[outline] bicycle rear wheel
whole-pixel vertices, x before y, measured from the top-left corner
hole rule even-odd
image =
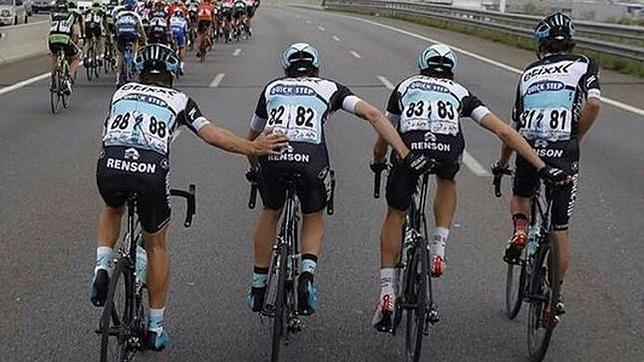
[[[428,260],[428,251],[426,247],[426,241],[420,237],[414,251],[412,260],[410,262],[410,271],[409,276],[407,302],[411,304],[415,304],[415,307],[407,310],[406,338],[406,360],[416,362],[420,360],[422,349],[422,343],[427,321],[428,301],[428,285],[429,281]]]
[[[52,75],[51,79],[50,92],[50,100],[51,110],[53,114],[57,114],[60,106],[60,92],[61,92],[59,79],[60,77],[60,72],[57,68],[56,71]]]
[[[110,283],[105,306],[102,315],[100,322],[101,342],[101,351],[100,362],[115,361],[124,361],[129,360],[130,352],[128,341],[131,334],[130,329],[132,322],[132,316],[134,296],[133,277],[129,269],[129,261],[124,258],[120,258],[116,263]]]
[[[531,296],[528,317],[528,349],[531,360],[536,361],[542,361],[547,351],[554,329],[557,324],[557,319],[554,313],[555,305],[559,297],[560,289],[560,285],[557,278],[559,267],[559,263],[557,246],[553,238],[552,232],[550,232],[546,243],[540,248],[536,261],[534,275],[531,282]]]
[[[505,312],[507,317],[512,320],[517,316],[521,308],[524,297],[524,293],[525,279],[526,279],[524,262],[522,260],[520,264],[507,263],[506,286],[506,295]]]
[[[274,306],[273,326],[272,335],[272,340],[271,361],[278,362],[281,344],[281,340],[286,330],[285,303],[286,305],[286,280],[287,248],[287,244],[281,244],[277,249],[276,253],[278,254],[276,260],[277,265],[274,266],[274,274],[272,278],[275,278],[277,290],[275,297]]]
[[[95,59],[94,52],[94,48],[93,43],[89,48],[86,57],[86,59],[89,64],[84,64],[88,81],[91,81],[94,75]]]

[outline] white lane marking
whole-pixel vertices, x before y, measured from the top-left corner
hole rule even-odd
[[[352,50],[350,52],[351,56],[352,54],[355,58],[360,59],[362,56],[360,54]]]
[[[325,31],[325,28],[321,26],[318,26],[318,29],[323,32]]]
[[[209,86],[210,88],[214,88],[218,87],[221,82],[225,76],[225,73],[218,73],[210,84]]]
[[[471,172],[478,176],[483,177],[488,177],[492,176],[478,161],[465,150],[463,152],[463,162],[468,168]]]
[[[44,73],[40,75],[36,76],[32,78],[15,83],[9,86],[4,87],[0,89],[0,95],[3,95],[13,91],[24,87],[39,81],[46,79],[51,76],[49,72],[48,73]]]
[[[242,50],[240,49],[242,48],[238,48],[233,52],[233,56],[238,56],[240,55]]]
[[[333,37],[332,35],[332,39],[335,41],[340,42],[341,40],[339,37],[334,35]]]
[[[383,76],[377,76],[377,77],[384,86],[390,90],[396,89],[395,88],[394,84],[389,81],[388,79]]]
[[[463,54],[497,67],[517,74],[523,74],[522,70],[513,67],[508,65],[491,59],[445,43],[411,32],[392,26],[361,18],[351,16],[335,14],[329,14],[329,15],[348,18],[366,23],[413,37],[422,40],[434,43],[442,43]],[[599,98],[607,104],[622,110],[636,114],[640,116],[644,116],[644,109],[639,108],[613,99],[604,97],[603,96]]]
[[[306,20],[307,25],[308,24],[312,24],[312,21],[310,20]]]

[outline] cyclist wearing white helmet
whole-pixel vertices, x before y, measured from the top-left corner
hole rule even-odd
[[[564,187],[556,188],[553,193],[552,220],[559,249],[560,267],[559,277],[561,283],[568,268],[570,253],[568,224],[575,205],[579,166],[580,142],[598,116],[600,105],[599,65],[587,56],[571,54],[575,44],[573,39],[575,31],[571,18],[562,13],[556,13],[545,18],[536,25],[534,36],[538,44],[537,53],[539,60],[527,66],[517,87],[516,100],[512,115],[512,126],[520,132],[545,160],[549,164],[559,168],[572,175],[572,183]],[[512,262],[519,257],[527,241],[526,229],[530,210],[530,199],[539,185],[539,179],[535,169],[521,157],[517,156],[516,161],[512,200],[510,206],[514,229],[514,233],[507,246],[504,260]],[[507,167],[513,151],[503,146],[500,159],[493,169],[497,173]],[[563,314],[565,309],[560,295],[554,313]]]
[[[254,235],[254,269],[251,289],[248,300],[249,308],[257,312],[262,310],[276,225],[285,201],[285,186],[278,181],[282,173],[297,173],[301,175],[301,183],[297,190],[303,215],[301,238],[301,273],[298,280],[298,309],[301,314],[308,315],[315,312],[317,305],[317,296],[313,278],[324,233],[324,222],[322,210],[328,205],[330,169],[325,137],[325,125],[329,115],[340,109],[369,121],[385,142],[392,145],[398,155],[412,172],[423,172],[429,164],[424,156],[409,151],[394,128],[377,108],[354,95],[348,88],[334,81],[319,77],[320,59],[317,49],[306,43],[295,43],[285,49],[281,62],[286,76],[269,82],[261,94],[250,126],[249,139],[255,139],[264,129],[286,134],[289,138],[289,147],[280,156],[269,156],[250,160],[252,167],[247,176],[249,180],[257,182],[264,207],[259,216]]]
[[[105,204],[98,221],[98,241],[96,265],[90,291],[90,301],[97,306],[104,306],[113,266],[114,255],[113,248],[118,238],[121,219],[126,201],[130,193],[137,193],[137,211],[143,234],[144,244],[148,262],[148,272],[137,270],[137,275],[146,275],[150,309],[146,339],[147,348],[158,351],[165,348],[170,341],[163,324],[170,269],[166,248],[166,235],[170,217],[168,177],[170,166],[169,158],[170,146],[179,126],[185,126],[208,144],[230,152],[255,156],[278,153],[278,149],[285,145],[286,138],[280,135],[260,136],[252,142],[238,137],[229,131],[214,125],[204,117],[193,99],[179,91],[172,89],[173,76],[179,68],[179,61],[171,48],[160,44],[152,44],[141,49],[134,61],[139,73],[139,81],[125,84],[113,95],[104,125],[100,157],[97,163],[97,185]]]
[[[436,44],[425,49],[418,58],[420,73],[404,79],[392,92],[387,105],[387,117],[397,129],[405,143],[412,151],[421,153],[436,163],[435,171],[437,185],[434,202],[435,226],[430,239],[431,273],[434,278],[440,276],[445,270],[445,245],[456,209],[457,193],[454,178],[459,169],[464,149],[464,140],[459,119],[466,117],[472,118],[475,122],[495,134],[511,148],[515,150],[536,168],[545,171],[549,169],[521,136],[492,113],[481,101],[453,79],[459,64],[457,55],[446,45]],[[391,331],[396,297],[394,290],[397,272],[395,267],[401,247],[401,231],[418,177],[401,166],[400,158],[393,152],[390,159],[393,166],[387,180],[386,193],[388,208],[381,232],[381,288],[378,305],[372,322],[378,331]],[[372,170],[376,171],[385,168],[388,146],[384,139],[379,139],[374,144]]]

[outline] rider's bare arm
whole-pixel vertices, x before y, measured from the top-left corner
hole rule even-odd
[[[388,119],[374,106],[360,99],[355,105],[354,114],[370,122],[383,140],[394,148],[401,158],[405,158],[410,151],[404,143],[396,130]]]
[[[579,121],[578,135],[580,142],[581,142],[592,125],[597,118],[600,110],[600,99],[597,97],[589,97],[583,108]]]
[[[203,126],[198,132],[199,136],[206,142],[221,149],[234,153],[242,154],[250,156],[259,156],[269,154],[279,154],[279,149],[286,145],[286,137],[278,134],[262,135],[254,139],[253,141],[241,138],[225,128],[219,127],[210,123]]]
[[[540,169],[545,166],[545,164],[528,143],[520,134],[505,123],[492,113],[488,113],[480,119],[481,126],[496,134],[503,142],[507,146],[505,152],[512,152],[509,150],[514,150],[536,168]],[[506,159],[506,164],[509,157],[509,153]]]

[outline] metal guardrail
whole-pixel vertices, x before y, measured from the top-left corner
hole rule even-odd
[[[442,5],[436,5],[413,2],[380,1],[372,0],[325,0],[322,5],[331,9],[385,13],[400,15],[418,16],[443,21],[447,20],[453,22],[522,37],[532,39],[534,27],[542,17],[535,16],[458,8]],[[642,62],[644,58],[644,48],[619,42],[618,39],[627,39],[644,43],[644,27],[581,21],[576,21],[575,25],[577,32],[575,39],[576,43],[580,47],[598,52],[631,59]],[[600,36],[608,39],[597,39],[590,36]]]

